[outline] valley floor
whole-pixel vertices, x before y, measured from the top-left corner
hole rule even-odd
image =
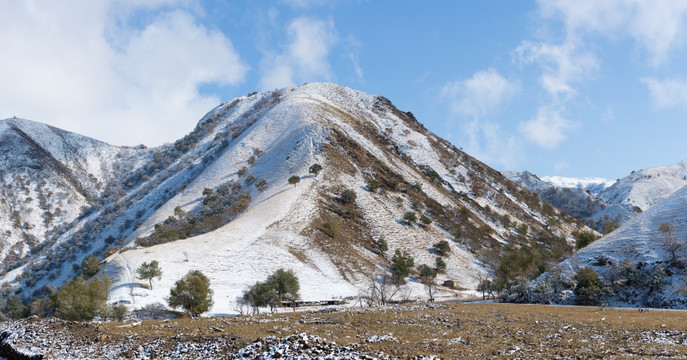
[[[333,353],[332,359],[377,358],[416,358],[471,359],[477,358],[562,359],[581,359],[602,358],[609,359],[687,358],[687,312],[656,310],[641,313],[636,309],[602,309],[595,307],[578,307],[477,303],[434,303],[363,309],[349,308],[329,311],[284,313],[233,317],[114,323],[78,323],[49,319],[30,319],[0,325],[4,329],[17,332],[10,342],[17,348],[42,354],[48,359],[59,358],[242,358],[257,358],[262,353],[265,358],[313,358]]]

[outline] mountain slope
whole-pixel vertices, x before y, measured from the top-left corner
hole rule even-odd
[[[685,267],[687,263],[687,220],[684,215],[687,210],[687,187],[679,190],[672,195],[626,223],[618,229],[579,251],[557,266],[556,272],[570,279],[577,270],[583,267],[591,267],[614,289],[615,295],[611,300],[617,304],[635,306],[674,307],[683,308],[687,306],[687,288]],[[551,276],[547,273],[541,280]]]
[[[0,187],[2,191],[0,202],[0,258],[5,267],[15,264],[28,254],[42,246],[46,237],[60,226],[73,221],[92,200],[99,197],[105,184],[113,178],[117,172],[114,168],[120,158],[127,155],[132,150],[111,146],[99,141],[42,124],[17,118],[0,120]]]
[[[396,249],[415,257],[415,263],[433,265],[437,256],[431,246],[442,240],[448,240],[452,251],[446,259],[447,269],[437,280],[455,279],[461,287],[473,288],[483,272],[490,272],[498,263],[500,255],[514,247],[534,248],[552,258],[570,251],[571,233],[582,229],[537,197],[425,129],[411,114],[399,111],[386,99],[332,84],[308,84],[300,87],[253,94],[224,103],[206,115],[191,134],[173,144],[148,150],[137,158],[143,162],[110,184],[87,215],[70,224],[50,249],[50,258],[39,258],[24,268],[17,284],[29,292],[41,294],[45,285],[58,286],[74,274],[84,256],[111,253],[104,268],[113,281],[112,301],[129,302],[133,308],[164,299],[175,280],[191,269],[200,269],[208,275],[215,291],[215,313],[233,312],[233,301],[248,286],[281,267],[293,268],[302,282],[301,291],[305,299],[321,299],[336,296],[354,296],[367,289],[374,275],[388,271],[389,260]],[[134,271],[143,261],[159,260],[164,276],[151,290],[141,287]],[[243,199],[216,218],[213,197],[229,189]],[[415,296],[423,294],[422,285],[413,277],[406,289]],[[373,241],[384,237],[390,250],[382,255]],[[408,211],[424,219],[410,224],[403,220]],[[319,174],[308,173],[309,166],[318,163],[324,167]],[[139,246],[153,238],[161,244],[143,248]],[[294,186],[286,180],[295,175],[302,181]]]
[[[594,191],[606,185],[602,182],[590,181],[581,183],[571,178],[557,178],[546,181],[529,172],[505,172],[504,175],[513,181],[538,194],[541,198],[574,217],[583,221],[601,232],[605,232],[608,221],[621,224],[641,213],[640,209],[628,204],[607,203],[586,187],[590,186]]]
[[[632,206],[636,206],[644,211],[666,198],[673,193],[687,184],[687,159],[677,164],[672,165],[649,168],[633,172],[629,175],[620,179],[613,185],[607,188],[598,195],[607,203],[612,204],[626,204]]]

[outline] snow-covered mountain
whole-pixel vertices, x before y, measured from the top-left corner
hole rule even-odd
[[[623,226],[579,251],[557,266],[554,271],[558,274],[562,274],[564,278],[571,279],[577,270],[584,267],[592,267],[599,275],[605,284],[614,290],[615,294],[611,300],[615,303],[627,306],[687,307],[687,242],[687,216],[687,187],[684,187],[638,216],[627,222]],[[551,274],[545,274],[539,281],[548,278]]]
[[[606,203],[613,204],[625,204],[637,207],[644,211],[666,198],[679,189],[687,185],[687,159],[677,164],[648,168],[633,172],[629,175],[620,179],[614,184],[598,194]]]
[[[574,217],[583,221],[603,233],[608,221],[621,224],[641,213],[640,209],[628,204],[606,203],[598,194],[599,189],[608,186],[609,181],[602,179],[547,177],[548,181],[539,178],[534,174],[526,172],[504,172],[504,175],[516,183],[538,194],[541,198]]]
[[[616,181],[603,178],[577,177],[547,176],[543,176],[541,180],[559,188],[577,188],[587,190],[593,194],[599,194],[600,192],[613,185]]]
[[[415,258],[415,264],[434,265],[437,255],[432,246],[442,240],[449,240],[451,251],[446,259],[447,269],[437,280],[455,280],[459,286],[473,290],[482,273],[491,271],[504,251],[514,246],[555,247],[558,254],[574,240],[571,233],[584,229],[530,192],[425,129],[411,113],[398,110],[384,97],[371,95],[333,84],[317,83],[250,95],[221,104],[202,118],[193,132],[177,142],[153,149],[111,149],[112,153],[131,151],[112,164],[103,160],[100,196],[73,221],[59,229],[27,265],[6,274],[3,278],[30,293],[40,295],[46,285],[57,287],[77,273],[83,257],[109,255],[103,268],[114,282],[110,300],[127,303],[134,307],[164,300],[175,281],[190,270],[199,269],[210,278],[215,294],[215,313],[233,312],[233,300],[247,287],[281,267],[292,268],[300,279],[303,299],[322,299],[334,296],[354,296],[367,288],[375,275],[388,270],[389,258],[398,249]],[[135,270],[143,261],[158,260],[164,277],[150,290],[139,285]],[[413,279],[407,289],[415,295],[423,294],[422,285]],[[383,236],[390,250],[383,254],[374,243]],[[308,169],[316,163],[324,168],[317,174]],[[214,206],[220,196],[228,196],[223,206]],[[410,211],[417,215],[418,221],[404,220]]]
[[[629,175],[615,181],[599,178],[570,178],[555,176],[547,176],[540,178],[528,172],[504,172],[505,176],[517,183],[540,195],[544,200],[593,226],[600,231],[604,231],[605,222],[611,221],[621,225],[630,219],[666,198],[687,184],[687,159],[677,164],[650,168],[634,171]]]
[[[5,267],[15,266],[27,255],[43,246],[46,238],[60,227],[73,221],[96,199],[100,196],[105,184],[117,176],[117,165],[122,158],[132,156],[135,150],[115,147],[93,139],[27,120],[14,118],[0,121],[0,188],[2,192],[0,199],[0,259]]]

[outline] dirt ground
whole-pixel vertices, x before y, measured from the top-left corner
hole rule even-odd
[[[348,308],[331,311],[317,311],[214,318],[94,324],[67,324],[54,320],[49,324],[67,332],[74,343],[85,342],[122,343],[136,339],[131,346],[152,341],[163,343],[169,348],[180,342],[190,342],[223,337],[225,356],[231,359],[231,353],[264,337],[286,337],[295,333],[306,333],[318,336],[338,345],[353,345],[358,352],[375,356],[386,354],[390,358],[405,359],[420,355],[427,357],[431,355],[444,359],[570,359],[687,358],[687,311],[653,310],[641,312],[636,309],[612,309],[608,308],[476,303],[466,304],[437,303],[429,305],[418,304],[367,309]]]

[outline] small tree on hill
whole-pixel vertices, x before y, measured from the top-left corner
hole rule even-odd
[[[445,262],[441,257],[437,257],[435,260],[435,267],[437,272],[439,273],[443,273],[446,269],[447,264]]]
[[[295,175],[292,175],[288,180],[289,184],[296,186],[300,181],[300,177]]]
[[[257,282],[247,290],[245,290],[242,296],[242,300],[253,308],[253,314],[259,314],[259,308],[269,306],[272,308],[277,304],[277,295],[273,288],[265,282]]]
[[[17,295],[11,295],[6,299],[5,303],[2,308],[2,313],[10,317],[11,319],[16,320],[24,317],[28,315],[28,309]]]
[[[581,231],[576,238],[576,245],[577,249],[581,249],[585,247],[591,243],[597,240],[597,238],[594,234],[593,232],[589,231]]]
[[[148,280],[149,282],[150,289],[152,289],[152,279],[155,278],[161,279],[162,272],[160,268],[157,260],[153,260],[150,262],[143,262],[137,270],[138,278],[144,280]]]
[[[442,256],[444,256],[448,255],[451,251],[449,243],[445,240],[441,240],[433,245],[433,249]]]
[[[414,266],[414,259],[405,252],[406,251],[402,252],[397,249],[391,261],[390,271],[394,282],[397,286],[403,284],[405,280],[409,275],[411,270]]]
[[[309,167],[309,173],[314,174],[316,177],[321,170],[322,170],[322,166],[319,164],[315,164]]]
[[[170,307],[174,308],[181,307],[193,317],[196,317],[204,312],[208,311],[213,304],[212,296],[214,292],[210,287],[210,281],[200,270],[192,270],[179,280],[177,280],[174,287],[170,291],[170,295],[167,300]]]
[[[491,280],[487,279],[483,279],[478,285],[476,290],[480,292],[482,292],[483,300],[485,300],[486,293],[490,291],[493,285],[492,284]]]
[[[404,219],[408,225],[413,225],[411,224],[417,221],[417,217],[415,213],[411,211],[408,211],[404,213]]]
[[[298,279],[293,270],[285,270],[281,268],[268,277],[267,284],[273,288],[279,301],[294,301],[300,299],[299,291],[300,287]]]
[[[375,243],[375,244],[377,248],[381,253],[386,253],[384,252],[388,251],[388,245],[383,235],[380,235],[378,239]]]
[[[348,189],[346,189],[341,192],[339,199],[344,204],[351,204],[356,201],[355,200],[357,197],[356,193],[352,190]]]
[[[368,178],[366,181],[366,186],[369,191],[373,193],[376,193],[380,186],[380,184],[373,178]]]
[[[89,279],[95,275],[100,271],[99,265],[99,260],[94,256],[90,256],[82,261],[81,268],[81,274],[85,279]]]
[[[300,298],[299,291],[300,287],[298,279],[293,271],[280,268],[267,278],[266,282],[257,282],[248,289],[244,291],[240,301],[250,305],[253,309],[254,314],[259,313],[259,308],[269,306],[271,310],[276,306],[280,305],[281,301],[289,301],[294,302]]]
[[[580,268],[575,274],[574,278],[577,283],[574,290],[574,294],[577,295],[577,302],[581,304],[595,305],[601,302],[602,298],[613,295],[612,291],[602,283],[596,271],[588,266],[584,268]]]

